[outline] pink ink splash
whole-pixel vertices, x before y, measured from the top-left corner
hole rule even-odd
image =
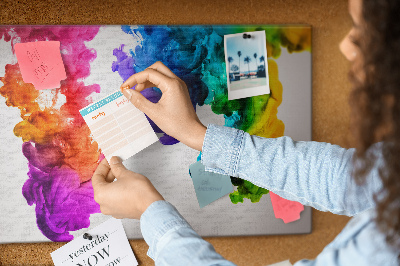
[[[84,42],[92,40],[98,32],[99,26],[1,26],[0,31],[0,37],[11,44],[14,53],[14,45],[19,42],[52,41],[60,41],[60,48],[68,79],[62,80],[60,88],[51,90],[54,96],[52,106],[41,109],[37,101],[39,93],[32,84],[23,82],[18,64],[8,64],[5,68],[5,76],[0,78],[4,85],[0,89],[0,93],[6,100],[6,105],[20,108],[22,121],[14,127],[14,134],[23,140],[22,150],[24,155],[28,160],[28,178],[23,187],[22,192],[29,205],[35,204],[37,226],[46,237],[53,241],[69,241],[73,239],[69,232],[88,227],[90,214],[100,212],[99,205],[94,201],[91,177],[103,155],[99,152],[97,143],[92,141],[89,129],[78,111],[90,103],[85,98],[93,92],[99,93],[101,87],[97,84],[85,86],[82,80],[90,75],[90,62],[96,58],[95,50],[87,48]],[[66,101],[59,109],[54,107],[60,94],[65,95]]]

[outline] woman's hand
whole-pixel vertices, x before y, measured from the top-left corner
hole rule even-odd
[[[186,145],[197,150],[201,151],[206,131],[206,127],[201,123],[197,116],[190,100],[189,94],[185,83],[173,73],[162,62],[157,62],[142,72],[134,74],[121,85],[121,89],[123,93],[131,102],[134,106],[143,112],[167,134],[175,138]],[[158,87],[162,92],[162,96],[158,103],[153,103],[148,100],[138,92],[150,87]],[[136,85],[136,90],[129,89]]]
[[[105,158],[96,169],[92,178],[92,183],[94,191],[94,200],[100,205],[100,209],[103,214],[112,216],[119,219],[124,218],[139,219],[145,210],[155,201],[164,200],[162,196],[145,176],[133,172],[126,169],[119,157],[111,157],[110,166]],[[118,179],[114,182],[113,182],[115,178]]]

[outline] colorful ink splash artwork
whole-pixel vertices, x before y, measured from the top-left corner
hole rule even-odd
[[[10,239],[10,234],[0,236],[0,242],[53,241],[69,241],[74,238],[73,233],[90,226],[90,216],[100,212],[99,205],[94,201],[91,177],[98,164],[104,157],[82,117],[78,111],[110,91],[117,90],[120,86],[102,86],[111,78],[97,75],[94,69],[100,65],[105,72],[114,75],[114,84],[120,84],[134,73],[141,71],[157,61],[161,61],[187,84],[193,106],[196,110],[207,105],[215,116],[223,117],[224,125],[236,128],[261,137],[279,137],[285,134],[285,124],[278,115],[278,108],[282,104],[284,87],[279,77],[279,59],[282,54],[311,53],[311,28],[306,26],[262,25],[247,25],[219,26],[207,25],[185,26],[0,26],[0,46],[1,50],[0,69],[0,116],[3,123],[0,161],[2,176],[11,185],[0,185],[1,211],[12,214],[13,210],[7,202],[8,198],[18,199],[13,207],[21,210],[17,213],[24,213],[17,223],[28,223],[24,234],[29,235],[35,225],[44,237],[40,239],[35,232],[32,237],[15,236],[19,239]],[[271,94],[228,101],[224,49],[224,34],[265,30],[268,58],[255,58],[255,64],[268,64]],[[15,44],[38,41],[59,41],[67,78],[62,80],[59,88],[39,91],[30,83],[24,83],[14,50]],[[229,196],[231,204],[241,202],[246,198],[256,203],[269,191],[242,180],[232,178],[232,183],[238,188]],[[178,141],[164,133],[150,120],[152,128],[159,136],[160,145],[180,147]],[[155,87],[144,90],[143,95],[152,102],[157,102],[161,97],[161,91]],[[1,225],[12,229],[15,218],[1,219]],[[105,31],[113,32],[109,38],[96,41]],[[110,60],[99,62],[100,54],[106,54]],[[197,156],[190,159],[194,164]],[[12,171],[14,166],[20,170]]]

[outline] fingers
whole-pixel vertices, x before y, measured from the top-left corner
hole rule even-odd
[[[150,82],[155,85],[153,86],[158,88],[163,92],[170,86],[168,85],[172,85],[173,79],[156,70],[151,68],[147,68],[146,70],[137,73],[128,78],[121,86],[121,88],[125,88],[127,85],[130,88],[138,84],[143,83]]]
[[[139,92],[147,88],[152,87],[157,87],[164,93],[168,88],[172,88],[180,85],[181,80],[168,68],[162,62],[158,61],[143,71],[135,74],[128,78],[121,86],[121,90],[124,95],[129,99],[134,106],[151,117],[157,105],[149,101],[142,95]],[[136,85],[135,90],[129,89]]]
[[[170,69],[161,62],[159,61],[157,61],[157,62],[147,68],[148,69],[153,69],[163,74],[168,77],[172,78],[173,79],[179,79]],[[142,91],[145,89],[152,87],[156,87],[156,85],[149,81],[145,81],[147,82],[136,84],[135,90],[138,91]],[[124,85],[126,83],[122,84]],[[124,86],[120,86],[123,87],[125,87]]]
[[[122,163],[122,161],[119,157],[115,156],[113,156],[110,160],[110,164],[111,170],[114,176],[118,179],[125,178],[124,173],[129,172]]]
[[[140,92],[141,91],[142,91],[148,88],[155,87],[155,85],[153,83],[149,82],[144,82],[146,83],[140,83],[136,85],[135,90]]]
[[[110,183],[114,181],[115,177],[112,171],[109,171],[105,179],[106,181],[106,182]]]
[[[91,180],[92,180],[92,185],[94,189],[95,189],[100,186],[108,183],[106,180],[106,178],[108,174],[110,171],[110,167],[106,159],[103,159],[101,163],[99,164],[94,173]]]
[[[162,63],[162,62],[158,61],[157,62],[147,68],[151,68],[158,71],[168,77],[178,79],[178,77],[166,66]]]
[[[151,118],[154,111],[157,107],[156,104],[155,104],[151,102],[147,99],[139,92],[135,90],[131,89],[126,89],[122,91],[122,92],[127,99],[137,108],[141,111],[146,114]]]

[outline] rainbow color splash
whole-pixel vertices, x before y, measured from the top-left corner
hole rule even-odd
[[[7,64],[5,68],[5,76],[0,78],[4,85],[0,89],[0,94],[5,98],[7,106],[19,107],[22,120],[14,128],[14,135],[23,139],[22,152],[28,161],[28,178],[23,187],[22,192],[29,205],[35,204],[37,226],[46,237],[53,241],[68,241],[74,238],[69,232],[89,227],[91,214],[100,212],[99,205],[93,200],[93,190],[90,179],[99,162],[104,158],[95,141],[91,138],[89,129],[78,111],[92,102],[86,98],[92,93],[100,93],[100,85],[85,86],[82,80],[90,75],[90,62],[96,58],[96,51],[85,46],[85,42],[92,40],[98,34],[99,26],[1,26],[0,37],[14,46],[15,43],[51,40],[60,41],[63,60],[68,78],[61,82],[61,88],[51,90],[52,104],[40,107],[40,93],[32,85],[23,82],[18,64]],[[110,66],[110,71],[118,72],[124,81],[133,74],[144,69],[156,61],[161,61],[187,84],[193,106],[211,105],[213,113],[225,115],[225,126],[237,128],[262,137],[278,137],[284,134],[284,123],[277,118],[277,109],[282,100],[282,86],[278,77],[278,67],[274,59],[279,58],[282,47],[287,48],[289,52],[311,50],[311,32],[303,27],[257,26],[141,26],[137,27],[121,26],[121,33],[142,37],[142,43],[129,53],[123,52],[123,44],[111,51],[117,60]],[[269,75],[271,94],[236,100],[228,102],[223,44],[223,35],[264,29],[266,30]],[[243,202],[244,197],[250,198],[252,202],[256,202],[268,191],[243,181],[233,180],[239,189],[230,195],[232,202]],[[158,88],[149,88],[142,93],[153,102],[157,102],[162,95]],[[173,145],[179,141],[165,134],[159,141],[165,145]],[[55,106],[60,97],[65,97],[65,103],[60,107]],[[163,133],[154,123],[150,121],[156,132]]]

